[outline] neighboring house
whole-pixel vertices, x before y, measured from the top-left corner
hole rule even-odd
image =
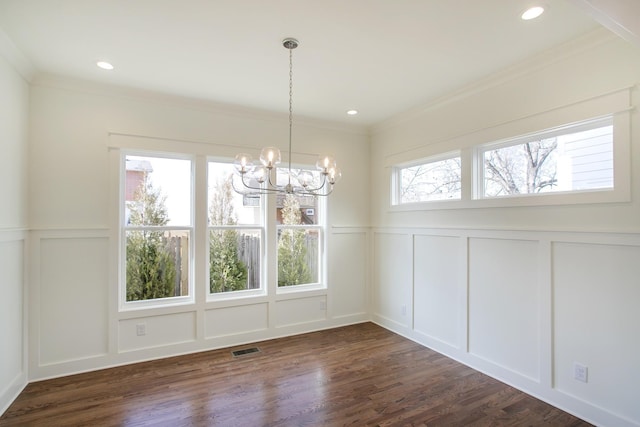
[[[143,160],[135,160],[127,158],[125,167],[126,173],[125,198],[126,201],[133,201],[137,190],[143,182],[146,174],[153,172],[153,168],[149,161]]]
[[[298,196],[298,200],[300,204],[301,220],[301,224],[305,225],[312,224],[316,224],[316,213],[317,201],[314,197],[310,196]],[[283,224],[282,211],[285,195],[278,195],[277,200],[277,224]]]
[[[125,195],[126,206],[125,219],[125,223],[129,225],[130,211],[130,205],[135,199],[135,194],[138,189],[144,182],[145,175],[154,171],[149,161],[143,160],[136,160],[127,158],[125,168],[126,172]]]

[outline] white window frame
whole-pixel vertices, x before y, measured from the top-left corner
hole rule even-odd
[[[265,241],[265,231],[263,227],[252,225],[245,226],[241,225],[225,225],[220,226],[208,226],[206,234],[207,252],[206,286],[207,298],[208,301],[213,301],[266,295],[266,276]],[[210,260],[209,256],[210,234],[210,230],[254,230],[259,232],[260,236],[260,273],[260,287],[255,289],[248,289],[215,293],[210,293]]]
[[[464,160],[459,150],[431,156],[396,165],[392,167],[391,192],[391,202],[392,206],[419,206],[424,204],[441,203],[451,203],[462,199],[463,173],[463,164]],[[402,186],[402,180],[401,178],[402,170],[417,166],[425,165],[433,163],[439,162],[460,157],[461,165],[461,177],[460,181],[461,191],[461,197],[453,199],[430,200],[411,202],[401,202]]]
[[[179,141],[116,133],[109,133],[108,143],[110,179],[109,194],[110,262],[114,268],[110,280],[114,285],[109,288],[109,303],[118,314],[116,319],[132,319],[142,316],[153,316],[160,313],[181,313],[201,306],[210,309],[283,300],[296,299],[300,296],[328,295],[328,257],[326,249],[328,242],[328,197],[318,197],[317,214],[322,216],[319,224],[303,226],[320,228],[318,283],[306,284],[277,288],[277,255],[276,196],[272,193],[262,197],[264,214],[261,240],[262,252],[262,267],[261,290],[249,290],[209,295],[208,228],[208,161],[230,163],[238,148],[233,146],[192,143],[187,145]],[[191,161],[191,226],[174,228],[190,232],[189,296],[171,297],[151,300],[126,302],[126,261],[125,216],[124,211],[126,179],[125,157],[129,156],[153,156],[164,158],[185,159]],[[308,156],[308,161],[300,161],[297,167],[312,170],[312,156]],[[240,223],[239,228],[252,229],[254,225]]]
[[[195,187],[195,156],[190,155],[149,150],[121,150],[119,158],[119,240],[119,261],[118,298],[119,312],[191,304],[195,301],[194,283],[195,261],[195,199],[194,195]],[[190,225],[168,226],[127,226],[125,217],[126,207],[126,156],[154,157],[167,159],[188,160],[191,164],[190,194],[191,206]],[[189,235],[188,285],[189,295],[137,301],[126,301],[126,231],[131,230],[145,230],[145,229],[157,231],[186,231]]]
[[[580,132],[607,126],[613,126],[613,135],[612,148],[615,153],[615,136],[616,132],[613,114],[608,116],[592,119],[543,130],[529,134],[506,139],[476,146],[473,151],[474,161],[473,186],[473,198],[477,200],[485,200],[519,198],[542,198],[558,196],[566,196],[571,194],[607,192],[615,190],[616,184],[615,179],[612,187],[577,190],[557,191],[553,191],[537,193],[529,193],[511,194],[496,196],[489,196],[485,195],[485,168],[484,161],[485,153],[493,150],[521,145],[531,142]],[[615,178],[616,165],[614,157],[613,166],[613,173]]]
[[[275,232],[276,240],[274,243],[275,253],[273,260],[275,263],[275,281],[276,295],[287,294],[310,291],[321,290],[325,290],[328,288],[327,281],[327,256],[325,251],[327,235],[326,231],[328,222],[327,215],[327,209],[328,197],[322,196],[317,196],[317,209],[315,215],[318,215],[318,223],[306,225],[291,225],[277,224]],[[318,278],[317,282],[308,283],[288,286],[278,286],[278,281],[277,277],[278,271],[278,263],[277,236],[282,229],[292,229],[315,230],[318,232]],[[304,164],[292,164],[291,169],[304,169],[313,171],[315,166]],[[274,198],[273,209],[276,210],[275,196]],[[285,169],[284,166],[279,169]]]
[[[548,112],[519,121],[485,129],[473,134],[467,134],[444,143],[410,151],[424,154],[416,160],[405,160],[410,152],[400,153],[390,157],[389,166],[390,183],[389,196],[389,211],[394,212],[428,210],[538,206],[551,206],[585,204],[618,203],[631,201],[631,142],[630,125],[631,121],[630,108],[620,108],[617,112],[596,114],[576,114],[573,121],[567,120],[558,125],[557,111]],[[552,135],[554,131],[561,133],[570,127],[585,124],[595,123],[611,118],[613,126],[613,188],[551,192],[493,197],[480,197],[482,189],[479,184],[484,182],[480,170],[483,166],[483,156],[480,152],[482,148],[496,148],[502,144],[507,145],[514,144],[514,141],[536,135]],[[395,204],[398,196],[398,178],[397,168],[418,164],[427,159],[445,158],[455,151],[461,154],[461,190],[462,196],[460,200],[440,200],[401,204]],[[531,131],[522,133],[518,136],[499,137],[511,133],[515,129],[525,129]],[[436,151],[439,147],[458,148],[458,151],[448,150],[440,154]],[[560,116],[572,118],[568,111],[578,108],[573,106]],[[602,107],[595,102],[594,111]],[[394,157],[404,162],[393,162]],[[536,132],[536,128],[545,130]]]
[[[267,278],[268,260],[266,256],[265,246],[266,240],[266,213],[268,208],[267,197],[260,195],[260,212],[261,224],[218,225],[214,226],[207,224],[206,235],[206,289],[207,301],[215,301],[237,299],[250,297],[263,296],[267,294]],[[209,256],[210,240],[210,230],[230,230],[228,229],[245,230],[257,230],[260,234],[260,288],[214,293],[210,293],[210,260]],[[209,163],[226,163],[233,166],[233,161],[227,158],[223,159],[216,157],[208,157],[206,163],[206,182],[209,183]],[[209,194],[207,187],[206,201],[207,199],[205,217],[209,218]]]
[[[288,286],[278,286],[277,280],[278,260],[278,256],[277,251],[275,256],[276,266],[276,285],[277,293],[281,294],[304,291],[322,289],[327,289],[326,278],[326,259],[324,247],[325,247],[325,225],[319,224],[313,225],[277,225],[277,231],[288,229],[317,230],[318,234],[318,280],[315,282],[301,284]]]
[[[482,177],[478,171],[482,164],[482,156],[478,154],[477,150],[472,150],[473,178],[472,185],[472,199],[469,207],[504,207],[527,206],[548,206],[621,202],[628,202],[630,198],[630,148],[631,144],[630,131],[630,115],[628,110],[617,113],[597,116],[546,129],[547,135],[551,135],[555,132],[563,132],[569,127],[585,124],[596,123],[601,120],[612,119],[613,129],[613,188],[554,192],[483,198],[478,197],[481,190],[478,186]],[[495,142],[513,141],[514,137]],[[539,134],[543,132],[532,132],[526,135]],[[488,144],[480,144],[477,146],[484,146]]]

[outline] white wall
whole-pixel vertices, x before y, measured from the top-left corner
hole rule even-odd
[[[329,201],[329,237],[330,261],[328,289],[221,301],[204,301],[202,277],[196,273],[196,303],[159,309],[119,312],[117,298],[117,265],[112,248],[117,235],[117,197],[112,197],[118,174],[112,158],[117,146],[155,144],[182,147],[187,154],[196,147],[199,155],[230,156],[241,151],[252,151],[257,156],[261,147],[271,145],[286,148],[288,124],[286,115],[271,114],[101,86],[49,76],[40,76],[31,87],[31,163],[30,220],[32,235],[30,271],[30,379],[35,380],[153,358],[215,348],[363,321],[367,319],[365,283],[363,277],[367,262],[368,191],[369,157],[368,136],[362,129],[302,120],[295,121],[293,149],[298,159],[310,159],[309,154],[325,151],[332,152],[343,167],[343,177]],[[135,326],[140,323],[146,324],[146,336],[137,336]],[[340,264],[340,272],[333,269],[333,263]]]
[[[412,155],[443,152],[530,132],[530,123],[543,120],[562,121],[565,110],[586,114],[584,101],[636,85],[640,80],[640,49],[601,30],[464,89],[439,103],[414,110],[377,126],[372,137],[372,174],[375,188],[385,189],[372,194],[373,248],[373,297],[372,317],[376,322],[599,425],[640,426],[640,409],[636,403],[640,392],[640,369],[636,361],[640,350],[640,281],[640,180],[640,114],[635,109],[630,113],[631,135],[630,176],[625,177],[631,187],[629,202],[527,207],[494,207],[400,211],[389,208],[390,166],[395,159],[409,160]],[[574,380],[573,367],[575,362],[588,366],[588,383]],[[640,98],[636,87],[631,90],[631,105],[638,105]]]
[[[27,215],[27,151],[28,107],[28,84],[5,59],[0,52],[0,119],[0,318],[0,415],[27,384],[26,346],[26,319],[24,262],[25,258]]]
[[[636,84],[640,77],[639,52],[620,40],[596,33],[458,92],[445,101],[409,112],[374,128],[371,149],[368,136],[360,130],[307,122],[296,129],[295,149],[308,154],[325,145],[344,166],[344,178],[330,201],[329,290],[304,294],[210,303],[140,312],[118,313],[111,246],[113,237],[112,171],[108,152],[109,134],[203,144],[225,153],[233,149],[224,145],[250,146],[281,145],[286,139],[286,117],[93,85],[44,76],[30,88],[0,57],[0,184],[0,262],[2,298],[0,304],[0,413],[27,383],[24,256],[29,225],[29,380],[34,380],[159,357],[232,345],[370,319],[600,425],[640,425],[640,413],[634,398],[640,394],[640,371],[634,361],[640,350],[638,264],[640,253],[640,119],[637,111],[631,112],[631,202],[562,206],[400,211],[389,210],[389,160],[408,153],[455,149],[460,142],[478,141],[488,134],[517,130],[520,119],[542,114]],[[589,383],[576,382],[571,375],[574,361],[589,366]],[[138,338],[134,327],[144,321],[148,334]],[[632,105],[638,105],[638,90],[632,90]],[[27,120],[30,137],[27,172]]]

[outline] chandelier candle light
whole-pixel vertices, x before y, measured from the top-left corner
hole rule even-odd
[[[237,188],[233,179],[232,182],[235,192],[248,196],[256,196],[263,194],[275,193],[320,196],[328,196],[333,190],[333,186],[341,177],[341,173],[333,157],[328,155],[321,155],[316,164],[320,177],[319,182],[315,182],[314,175],[309,171],[302,171],[294,177],[291,166],[292,151],[293,97],[293,82],[292,51],[299,46],[298,40],[291,38],[285,38],[282,45],[289,50],[289,132],[288,155],[288,184],[282,185],[272,182],[272,171],[281,161],[281,154],[279,149],[275,147],[266,147],[262,149],[260,156],[260,165],[254,166],[251,155],[243,153],[236,155],[234,164],[235,172],[242,182],[242,188]]]

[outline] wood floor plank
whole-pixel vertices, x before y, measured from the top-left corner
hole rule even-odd
[[[0,426],[347,426],[586,426],[590,424],[478,372],[371,323],[365,323],[346,327],[255,343],[261,351],[233,358],[230,351],[253,346],[224,349],[136,364],[29,384],[0,419]]]

